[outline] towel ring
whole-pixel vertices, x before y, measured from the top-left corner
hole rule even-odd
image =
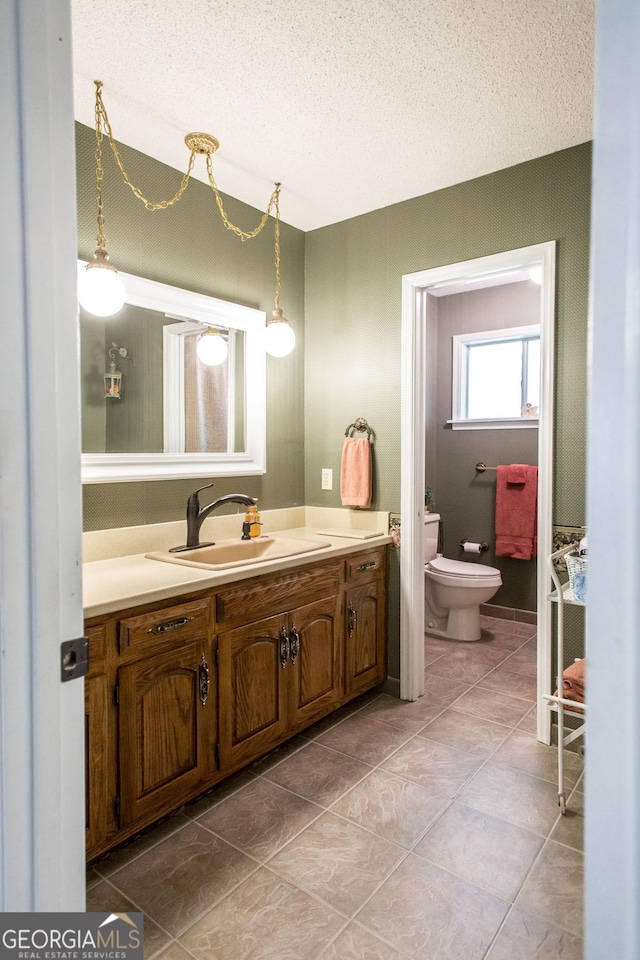
[[[353,423],[349,424],[345,431],[345,437],[349,436],[351,430],[362,432],[366,431],[368,440],[370,440],[372,436],[375,436],[374,431],[369,426],[365,418],[359,417]]]

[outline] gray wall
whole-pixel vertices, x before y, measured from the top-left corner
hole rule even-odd
[[[400,372],[402,275],[556,239],[556,307],[554,524],[572,526],[585,523],[585,451],[591,144],[585,144],[308,233],[305,256],[305,501],[310,504],[339,505],[339,486],[331,492],[320,491],[320,468],[332,466],[337,476],[345,426],[357,416],[365,416],[376,433],[373,509],[400,510]],[[392,571],[390,675],[399,676],[398,563],[394,553]]]
[[[437,351],[433,356],[428,375],[436,379],[436,416],[432,428],[433,438],[427,438],[427,475],[436,474],[432,488],[435,495],[435,510],[442,515],[444,522],[444,553],[449,558],[473,561],[473,557],[462,553],[459,544],[462,539],[487,542],[491,548],[478,559],[501,570],[503,585],[490,602],[496,604],[530,610],[536,610],[536,562],[495,557],[495,470],[476,474],[475,464],[480,461],[492,466],[505,463],[522,463],[537,464],[538,429],[453,430],[447,422],[452,417],[452,339],[454,335],[537,324],[540,318],[540,287],[529,280],[440,297],[431,297],[435,311]]]

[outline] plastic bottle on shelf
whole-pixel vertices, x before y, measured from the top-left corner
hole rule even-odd
[[[585,536],[579,541],[578,550],[578,555],[581,557],[586,557],[588,552],[588,548],[587,537]]]

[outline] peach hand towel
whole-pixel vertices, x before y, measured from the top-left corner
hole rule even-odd
[[[524,483],[519,482],[513,483],[509,481],[510,466],[498,466],[496,488],[496,544],[495,555],[530,561],[537,554],[537,467],[528,465],[512,465],[526,468],[526,478]]]
[[[581,703],[585,703],[585,689],[586,659],[582,658],[564,670],[562,680],[562,696],[564,699],[571,700]],[[575,712],[581,713],[585,712],[581,708],[575,707]],[[554,695],[558,695],[557,688]]]
[[[371,506],[372,476],[371,453],[371,445],[369,439],[359,439],[346,437],[344,441],[341,464],[340,492],[343,506],[352,506],[366,508]]]

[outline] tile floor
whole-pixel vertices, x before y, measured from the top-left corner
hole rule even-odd
[[[426,696],[412,704],[383,695],[371,695],[343,709],[97,865],[88,874],[87,910],[145,912],[145,957],[160,960],[276,960],[530,960],[579,960],[582,956],[582,760],[568,752],[565,771],[572,787],[567,817],[558,816],[555,751],[535,740],[535,626],[483,617],[483,639],[474,645],[425,638]]]

